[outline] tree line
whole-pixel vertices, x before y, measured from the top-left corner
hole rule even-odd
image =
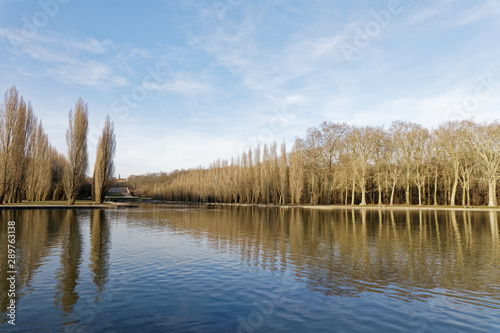
[[[264,204],[326,204],[365,205],[369,204],[388,205],[402,204],[411,205],[497,205],[497,184],[500,173],[500,124],[496,121],[479,123],[471,120],[445,122],[433,131],[413,122],[396,121],[387,129],[381,126],[359,126],[342,123],[325,122],[316,127],[308,128],[304,137],[296,139],[291,150],[287,152],[286,143],[257,146],[230,160],[216,160],[207,168],[202,168],[136,176],[131,176],[129,180],[136,193],[164,200],[190,202],[212,202]]]
[[[112,185],[114,170],[115,138],[113,124],[108,116],[98,141],[96,161],[92,179],[87,178],[88,164],[87,142],[88,130],[88,105],[80,98],[76,103],[74,109],[69,110],[69,126],[66,134],[67,152],[66,156],[58,152],[49,142],[48,137],[43,128],[42,121],[37,119],[30,102],[25,102],[14,85],[4,94],[4,102],[0,107],[0,204],[27,201],[66,200],[72,205],[87,186],[91,188],[92,200],[102,203],[106,192]]]

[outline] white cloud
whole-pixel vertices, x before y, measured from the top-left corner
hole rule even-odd
[[[176,72],[178,73],[173,73],[171,78],[163,79],[161,83],[153,83],[147,82],[144,86],[147,90],[151,90],[161,92],[170,92],[187,94],[194,93],[207,93],[215,91],[207,79],[201,80],[190,73],[184,72]]]
[[[468,8],[464,11],[464,15],[462,18],[455,21],[450,24],[450,27],[454,27],[463,25],[467,24],[492,16],[498,16],[500,13],[500,3],[496,0],[489,0],[472,9]]]
[[[38,33],[33,36],[26,36],[24,30],[17,28],[4,28],[0,27],[0,37],[11,42],[11,47],[14,47],[13,52],[18,48],[25,52],[29,50],[30,47],[37,46],[49,48],[56,48],[60,50],[64,50],[73,54],[87,53],[96,54],[103,54],[109,50],[113,46],[112,42],[108,40],[100,41],[92,37],[83,37],[79,39],[75,38],[70,38],[66,36],[48,31],[44,33]]]
[[[46,75],[49,76],[56,76],[59,81],[75,83],[83,86],[94,87],[124,86],[128,83],[126,79],[114,73],[113,69],[108,65],[100,62],[88,60],[77,60],[64,64],[58,64],[47,70]]]
[[[134,47],[130,52],[130,57],[134,57],[138,56],[144,58],[150,58],[151,56],[149,52],[147,50],[136,47]]]
[[[39,33],[29,39],[19,39],[17,44],[9,50],[19,56],[25,56],[30,57],[35,68],[44,67],[41,72],[34,70],[36,75],[42,75],[66,83],[73,83],[84,86],[102,88],[126,85],[126,80],[113,69],[113,62],[115,57],[113,43],[109,41],[99,41],[91,36],[78,39],[48,32],[44,34]],[[7,42],[22,35],[21,30],[0,28],[0,37]]]
[[[126,115],[115,113],[118,142],[117,166],[122,174],[195,167],[221,157],[229,158],[240,154],[241,142],[250,145],[284,139],[290,142],[296,136],[303,136],[308,126],[316,126],[323,121],[345,121],[350,123],[388,126],[394,120],[416,121],[430,127],[441,123],[447,111],[466,97],[481,73],[496,73],[498,49],[492,32],[497,26],[490,15],[499,13],[497,2],[486,0],[472,4],[449,0],[405,4],[405,10],[382,31],[369,41],[355,61],[347,62],[340,47],[344,43],[354,44],[356,35],[372,17],[370,12],[384,10],[388,3],[369,5],[317,2],[292,2],[271,0],[263,2],[241,2],[220,21],[211,2],[186,0],[171,5],[189,16],[189,21],[170,33],[145,30],[139,42],[132,39],[124,45],[91,37],[77,37],[67,32],[55,34],[47,30],[11,53],[0,68],[4,73],[4,83],[18,77],[22,87],[22,78],[51,78],[69,85],[66,93],[72,94],[83,86],[84,96],[97,114],[111,111],[113,100],[119,100],[121,109],[129,108]],[[494,117],[500,99],[491,97],[474,111],[482,117]],[[131,97],[139,86],[151,91],[142,101],[131,98],[133,106],[127,107],[126,97]],[[6,41],[20,31],[0,28],[0,40]],[[73,101],[72,97],[61,103],[47,102],[45,109],[53,108],[52,104],[64,105],[65,116]],[[451,27],[470,23],[468,32]],[[150,70],[159,75],[144,81]],[[132,124],[142,124],[136,128],[123,130]],[[185,17],[174,17],[172,21],[181,22]],[[112,94],[102,94],[104,88]]]

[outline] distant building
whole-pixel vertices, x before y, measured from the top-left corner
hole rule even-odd
[[[120,174],[118,178],[114,180],[113,187],[128,187],[129,185],[126,178],[122,178],[121,179]]]
[[[121,178],[119,173],[119,176],[116,180],[115,178],[115,183],[122,183],[127,182],[127,179],[125,178]]]

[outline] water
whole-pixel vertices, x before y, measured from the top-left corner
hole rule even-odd
[[[134,209],[102,210],[1,210],[0,293],[1,331],[72,332],[330,332],[500,332],[500,237],[498,216],[495,212],[443,211],[333,210],[244,207],[198,208],[151,205]],[[16,221],[17,251],[16,327],[7,323],[7,223],[10,219]]]

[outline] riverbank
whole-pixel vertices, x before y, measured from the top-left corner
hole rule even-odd
[[[67,201],[49,201],[29,202],[25,202],[9,204],[4,204],[0,205],[0,210],[5,209],[108,209],[127,208],[138,207],[138,204],[126,203],[105,202],[102,204],[93,203],[92,201],[88,200],[77,200],[74,205],[67,204]]]
[[[287,205],[265,204],[249,204],[227,203],[204,203],[205,206],[231,206],[254,207],[265,207],[290,208],[318,209],[325,210],[345,209],[376,210],[437,210],[460,211],[500,211],[500,206],[491,207],[485,206],[470,207],[456,206],[441,206],[427,205],[423,206],[413,205],[392,205],[394,206],[386,205],[367,205],[363,206],[357,205]]]

